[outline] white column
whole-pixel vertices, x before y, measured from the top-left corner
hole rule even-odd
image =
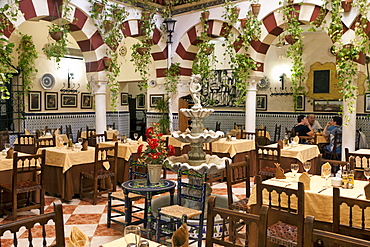
[[[246,95],[246,101],[245,122],[245,128],[247,132],[254,132],[256,128],[256,103],[257,83],[258,79],[254,77],[252,77],[249,83],[249,86],[247,87],[248,91]]]
[[[172,98],[173,94],[171,93],[169,93],[169,100],[168,102],[169,106],[168,110],[169,108],[169,130],[171,134],[173,131],[173,119],[172,102]],[[168,47],[167,46],[168,50],[167,67],[169,69],[171,65],[172,61],[172,43],[167,43]]]
[[[342,160],[345,160],[345,148],[349,148],[349,151],[355,151],[356,133],[356,110],[354,110],[351,114],[348,110],[348,106],[347,102],[343,102],[343,107],[344,113],[342,131]],[[356,100],[354,100],[354,106],[356,106]],[[348,120],[346,116],[348,116],[350,120]]]
[[[96,130],[97,134],[103,134],[106,129],[106,99],[107,81],[97,80],[92,82],[91,81],[91,85],[92,91],[95,96],[95,112]]]

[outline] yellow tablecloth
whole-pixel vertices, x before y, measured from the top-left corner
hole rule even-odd
[[[48,148],[41,148],[38,150],[38,154],[41,153],[41,150],[44,149],[46,150],[46,165],[52,166],[63,167],[63,174],[70,168],[75,165],[83,164],[94,163],[95,159],[95,147],[88,147],[88,151],[72,151],[71,149],[63,148],[50,147]],[[105,168],[109,169],[109,162],[108,164],[104,164]]]
[[[119,135],[119,131],[117,130],[108,130],[106,131],[107,135],[107,139],[113,139],[113,133],[117,135],[117,136]],[[81,134],[81,138],[87,139],[85,138],[87,138],[86,131],[82,131]],[[95,133],[94,131],[93,133]]]
[[[253,140],[239,139],[238,139],[234,141],[226,141],[226,138],[222,138],[217,141],[212,143],[212,152],[217,153],[229,153],[231,158],[235,156],[237,153],[241,153],[253,150],[255,149],[255,143]]]
[[[310,190],[305,190],[305,215],[311,215],[315,217],[315,220],[327,222],[332,222],[333,189],[331,187],[319,193],[318,192],[324,188],[326,182],[324,178],[315,175],[311,177]],[[364,187],[369,183],[366,181],[355,180],[354,189],[344,189],[340,188],[340,195],[344,197],[355,198],[366,200],[364,195],[359,196],[360,194],[364,194]],[[277,179],[273,178],[265,181],[262,183],[282,187],[286,186],[289,188],[298,189],[298,183],[292,183],[293,177],[293,173],[286,173],[287,179]],[[349,214],[348,206],[342,205],[341,208],[341,222],[344,224],[348,224]],[[358,211],[358,213],[354,213],[353,218],[353,223],[355,226],[359,226],[361,219],[361,211],[355,207]],[[256,204],[256,186],[254,186],[250,197],[248,203],[250,205]],[[268,204],[268,192],[263,192],[263,204]],[[368,221],[367,224],[370,224],[370,209],[365,210]],[[297,201],[292,199],[291,204],[293,208],[297,208]],[[273,197],[273,204],[277,203],[277,196]],[[300,175],[301,174],[297,174],[297,180]],[[330,177],[328,183],[330,185]],[[281,202],[285,202],[283,198]]]
[[[5,156],[1,154],[0,155],[0,171],[12,170],[13,168],[13,159],[6,159],[6,154]],[[30,154],[19,152],[18,151],[18,156],[26,156],[30,155]]]
[[[318,145],[311,145],[299,144],[295,147],[284,147],[281,151],[281,156],[283,157],[294,158],[298,160],[303,163],[316,157],[320,154],[320,152],[317,146]],[[276,144],[270,144],[272,145],[268,145],[268,147],[275,147],[278,145]]]
[[[127,244],[124,237],[118,239],[103,245],[101,246],[104,247],[115,247],[126,246]],[[148,241],[149,245],[149,247],[156,247],[165,246],[160,244],[144,238],[141,238],[141,240],[145,240]]]
[[[366,155],[370,155],[370,149],[359,149],[359,150],[351,152],[351,154],[359,154]]]
[[[317,144],[324,143],[329,143],[329,142],[325,137],[321,135],[317,135],[317,141],[316,139]]]
[[[140,144],[138,144],[138,141],[132,141],[128,143],[119,143],[118,148],[118,155],[116,155],[120,158],[123,158],[128,161],[133,153],[137,153],[137,150]],[[102,142],[98,144],[102,147],[108,147],[116,145],[114,144],[116,143],[112,141],[110,142]]]

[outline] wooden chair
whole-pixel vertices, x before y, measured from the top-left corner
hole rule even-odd
[[[202,232],[205,208],[206,188],[206,174],[201,174],[194,170],[182,170],[180,165],[178,171],[178,175],[177,186],[178,190],[177,195],[177,205],[172,205],[160,208],[158,208],[158,213],[156,221],[157,222],[156,229],[156,242],[159,242],[161,236],[171,236],[175,230],[176,226],[179,227],[183,224],[186,223],[194,229],[194,232],[197,237],[189,237],[189,245],[198,242],[198,247],[202,247]],[[190,224],[186,219],[197,217],[196,225]],[[183,205],[186,200],[194,204],[192,208],[184,207]],[[200,184],[198,185],[188,183],[188,180],[198,180]],[[186,180],[183,178],[186,176]]]
[[[220,125],[221,127],[221,122],[217,121],[216,122],[215,127],[215,131],[221,131]]]
[[[264,126],[261,128],[256,129],[255,133],[256,133],[255,141],[258,142],[259,145],[264,146],[270,144],[270,140],[267,137],[267,133],[266,126]]]
[[[249,208],[247,205],[250,195],[250,163],[249,158],[250,157],[246,156],[246,160],[242,162],[228,164],[230,162],[226,161],[226,172],[227,184],[228,204],[228,208],[232,210],[242,211],[249,212]],[[233,202],[233,186],[238,184],[245,184],[245,198],[238,201]]]
[[[275,124],[274,136],[273,143],[277,143],[279,139],[280,140],[281,138],[281,125],[279,125]]]
[[[0,131],[0,147],[2,151],[4,148],[5,143],[10,143],[10,140],[8,128],[4,128],[6,129],[4,131]]]
[[[68,138],[71,138],[71,136],[73,140],[73,134],[72,130],[71,125],[66,125],[66,134]]]
[[[47,238],[53,238],[53,236],[49,236],[49,230],[47,230],[45,226],[50,224],[49,220],[55,221],[55,226],[53,227],[55,232],[56,242],[55,247],[65,247],[64,222],[63,217],[62,204],[59,200],[53,203],[54,207],[54,212],[49,213],[20,220],[4,224],[0,224],[0,241],[5,232],[10,231],[13,235],[13,245],[17,246],[19,234],[17,234],[21,229],[26,228],[28,235],[28,239],[30,246],[34,246],[31,244],[33,239],[32,234],[36,234],[32,230],[36,224],[41,226],[41,236],[43,240],[42,246],[47,246]]]
[[[366,179],[366,178],[363,173],[365,167],[370,166],[370,155],[366,154],[360,154],[349,152],[349,148],[345,148],[345,152],[346,162],[349,162],[350,164],[351,169],[354,170],[354,174],[356,179]]]
[[[99,144],[96,145],[95,150],[95,159],[93,171],[85,172],[80,172],[80,197],[81,199],[85,196],[93,199],[93,205],[96,205],[98,196],[109,192],[116,191],[117,177],[116,175],[117,171],[117,157],[118,143],[116,142],[114,147],[99,147]],[[103,188],[102,183],[108,179],[112,180],[110,185],[107,184],[104,186],[108,188]],[[103,168],[105,162],[109,162],[110,166],[109,171]],[[90,179],[90,184],[85,187],[84,183],[89,181]]]
[[[267,232],[267,241],[273,242],[285,246],[292,246],[303,247],[304,219],[304,184],[298,181],[298,190],[284,187],[280,187],[266,184],[263,184],[260,176],[256,176],[257,206],[259,209],[263,204],[267,204],[263,202],[263,192],[268,193],[268,199],[267,206],[269,207],[269,212]],[[296,201],[296,207],[291,205]]]
[[[318,158],[317,165],[318,163],[317,170],[318,171],[313,171],[312,173],[317,175],[321,175],[321,166],[326,163],[328,162],[332,167],[332,173],[336,173],[340,168],[343,172],[343,167],[347,166],[349,162],[345,161],[331,160],[323,159],[322,154],[320,154],[319,153]],[[351,170],[353,170],[353,166],[351,164],[349,168]],[[351,161],[353,158],[352,156]]]
[[[337,152],[337,147],[340,147],[342,143],[342,133],[335,132],[334,136],[329,138],[333,138],[333,150],[334,151],[330,152],[324,148],[323,149],[323,157],[329,159],[333,160],[333,159],[337,160],[341,160],[341,152]]]
[[[362,130],[360,127],[357,131],[356,129],[356,135],[355,146],[355,150],[359,150],[360,149],[360,145],[361,135]]]
[[[262,247],[266,247],[266,237],[267,217],[268,207],[262,205],[259,215],[252,214],[233,211],[233,210],[217,207],[215,207],[216,196],[210,196],[208,200],[207,220],[206,243],[206,247],[211,247],[215,245],[227,246],[230,247],[235,246],[242,247],[247,246],[248,240],[251,235],[246,230],[245,235],[246,243],[245,245],[240,242],[237,242],[235,238],[231,234],[237,231],[236,227],[237,227],[239,222],[243,222],[249,227],[253,222],[258,228],[258,244],[255,246]],[[214,227],[216,215],[217,216],[221,217],[223,223],[222,226],[223,231],[221,237],[214,237]],[[227,228],[230,235],[230,238],[224,233]],[[227,221],[229,225],[236,226],[233,228],[226,226]]]
[[[294,137],[296,134],[294,129],[293,128],[291,129],[285,128],[285,133],[288,134],[289,138],[292,137]]]
[[[263,178],[264,179],[272,177],[274,177],[276,172],[276,167],[273,163],[277,163],[281,164],[281,148],[279,144],[278,143],[276,148],[272,147],[260,146],[256,141],[256,170]]]
[[[343,235],[322,230],[314,228],[314,216],[306,216],[304,228],[305,229],[304,236],[304,246],[311,247],[311,246],[324,247],[335,247],[339,246],[344,247],[366,247],[370,246],[370,241],[365,240],[346,235]]]
[[[124,210],[126,206],[125,201],[125,195],[121,189],[121,191],[109,192],[108,195],[108,199],[107,222],[107,227],[110,228],[112,222],[120,224],[126,226],[124,219],[124,217],[121,221],[115,218],[121,218],[126,215]],[[129,193],[128,195],[130,200],[130,204],[126,207],[130,209],[131,217],[138,221],[133,221],[134,225],[144,221],[144,227],[146,227],[147,212],[146,208],[143,208],[132,204],[133,201],[136,201],[141,199],[145,199],[145,196],[140,195],[135,193]],[[146,178],[147,176],[146,166],[136,161],[134,161],[130,157],[129,166],[129,180],[140,178]],[[142,211],[145,213],[143,218],[138,217],[136,213],[141,212]],[[113,204],[113,200],[120,202],[116,204]],[[111,215],[113,211],[116,215]]]
[[[95,140],[95,139],[91,137],[96,134],[96,129],[88,128],[90,127],[86,126],[86,138],[88,141],[88,145],[90,146],[94,146],[96,145]]]
[[[350,198],[340,196],[340,188],[333,188],[333,227],[332,232],[347,235],[364,239],[370,240],[370,232],[369,225],[365,223],[368,218],[365,214],[365,210],[369,212],[370,206],[370,201]],[[353,217],[357,217],[360,218],[361,225],[353,225]],[[342,220],[346,218],[345,222]],[[343,212],[347,212],[346,214]],[[360,214],[359,209],[361,212]]]
[[[241,132],[240,139],[255,140],[256,140],[256,133],[254,132],[250,132],[244,131],[242,130]]]
[[[301,144],[305,144],[316,145],[317,143],[317,136],[315,135],[313,136],[299,136],[300,141],[298,142]]]
[[[46,151],[44,149],[40,155],[31,155],[19,156],[18,152],[14,152],[13,161],[12,176],[11,183],[6,184],[2,183],[0,185],[0,195],[1,211],[11,216],[12,220],[17,220],[17,212],[27,211],[33,209],[40,209],[40,214],[44,214],[44,193],[45,193],[43,185],[44,177],[45,155]],[[10,194],[11,200],[11,204],[9,207],[3,198]],[[37,191],[39,192],[39,201],[35,200],[33,192]],[[21,198],[21,194],[26,194],[26,199]]]
[[[37,139],[35,140],[36,144],[36,149],[48,147],[52,147],[56,146],[56,138],[54,134],[53,136],[49,138],[45,138]]]
[[[25,153],[34,154],[36,154],[37,148],[36,150],[36,146],[35,135],[26,135],[18,133],[17,136],[17,142],[14,146],[14,150],[17,151]]]

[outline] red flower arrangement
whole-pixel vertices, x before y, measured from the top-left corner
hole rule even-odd
[[[139,146],[137,152],[139,156],[139,162],[149,164],[164,164],[167,157],[175,154],[175,150],[173,146],[169,144],[167,148],[164,139],[162,138],[163,134],[158,132],[160,127],[158,123],[152,123],[153,127],[147,128],[145,136],[146,136],[146,140],[147,144],[143,144]]]

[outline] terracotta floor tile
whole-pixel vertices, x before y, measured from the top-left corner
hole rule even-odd
[[[123,226],[120,225],[115,223],[112,223],[110,229],[109,227],[108,229],[106,224],[100,224],[98,225],[96,230],[94,236],[123,236]]]
[[[72,214],[68,220],[69,221],[65,222],[65,225],[69,225],[86,224],[98,224],[99,220],[100,222],[101,214]]]
[[[35,225],[31,230],[32,239],[33,238],[42,238],[42,226],[39,225]],[[53,225],[45,225],[45,229],[47,238],[55,238],[55,226]],[[28,231],[26,231],[19,237],[22,238],[28,238],[29,234],[28,235]]]
[[[107,204],[107,200],[108,201],[106,197],[98,197],[97,202],[96,206],[97,205],[103,205]],[[84,200],[80,200],[82,201],[78,204],[81,205],[93,205],[92,202],[92,200],[87,198],[84,198]]]
[[[72,214],[77,207],[77,205],[63,205],[63,214]],[[54,208],[55,207],[52,206],[48,207],[45,211],[45,213],[54,212]]]

